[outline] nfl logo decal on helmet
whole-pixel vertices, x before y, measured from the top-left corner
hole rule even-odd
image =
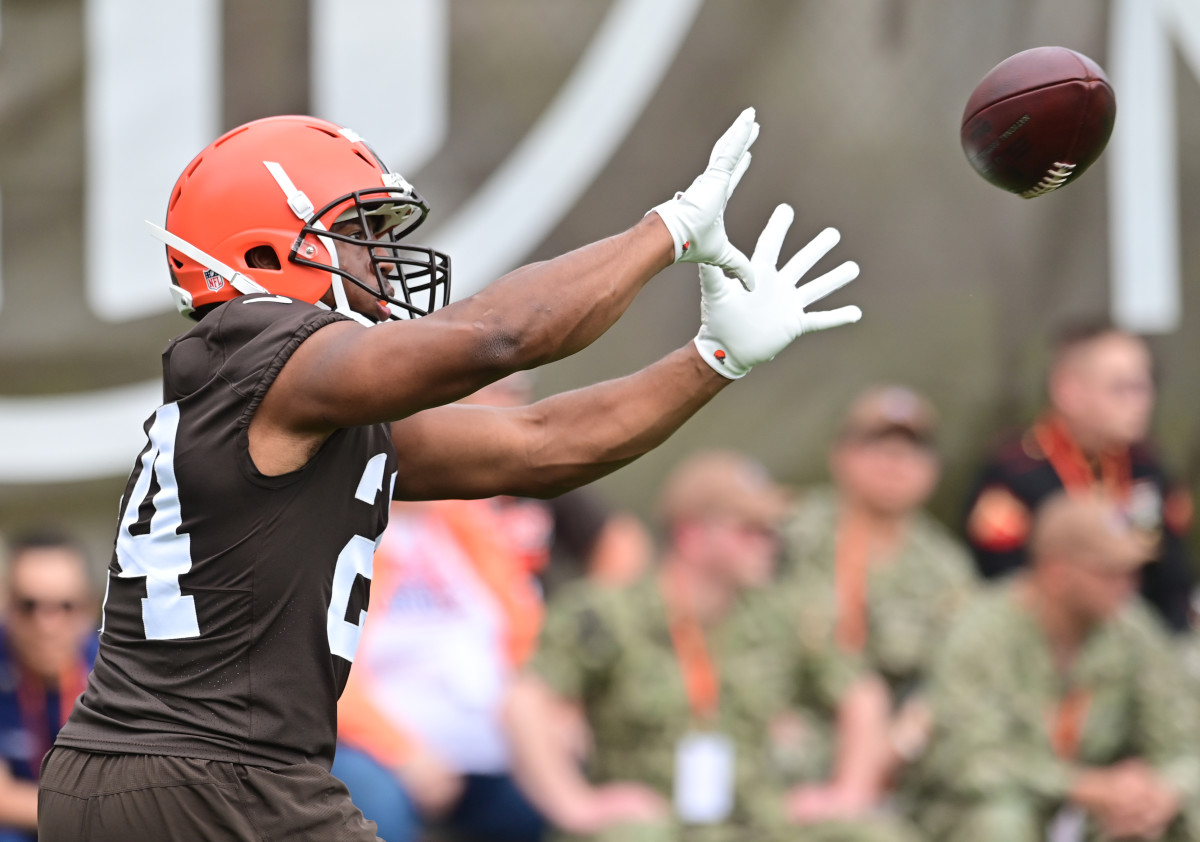
[[[214,292],[219,292],[225,284],[224,279],[216,272],[210,269],[205,269],[203,273],[206,284],[208,289]]]

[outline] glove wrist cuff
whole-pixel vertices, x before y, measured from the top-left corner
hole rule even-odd
[[[749,372],[750,368],[735,361],[724,347],[713,339],[702,335],[697,335],[693,341],[701,357],[714,371],[731,380],[741,379]]]
[[[645,215],[656,213],[664,223],[674,243],[674,253],[673,258],[674,262],[678,262],[684,253],[684,243],[688,241],[685,231],[681,230],[683,226],[674,207],[676,200],[672,199],[653,208]]]

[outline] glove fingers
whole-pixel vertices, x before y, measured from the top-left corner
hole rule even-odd
[[[710,159],[709,168],[717,168],[726,172],[732,172],[735,166],[757,136],[758,126],[754,119],[754,108],[746,108],[715,144]]]
[[[740,250],[728,243],[720,259],[720,266],[725,269],[725,274],[732,276],[738,280],[746,291],[751,292],[755,289],[755,275],[749,259]]]
[[[862,316],[862,312],[859,307],[851,305],[828,311],[821,311],[809,313],[805,313],[802,319],[804,333],[829,329],[847,324],[858,322]]]
[[[776,207],[760,235],[754,251],[754,259],[756,263],[769,265],[772,269],[777,265],[781,248],[785,237],[794,219],[794,211],[789,204],[781,204]]]
[[[847,261],[834,269],[800,287],[799,292],[802,307],[806,308],[811,304],[822,299],[831,293],[839,289],[858,277],[860,270],[858,265],[852,261]]]
[[[731,175],[725,198],[726,203],[736,188],[749,166],[753,155],[747,150],[738,161]]]
[[[811,269],[814,264],[828,253],[840,240],[840,232],[834,228],[826,228],[791,258],[780,271],[780,276],[793,286]]]
[[[750,136],[746,143],[746,147],[747,149],[754,144],[760,132],[760,125],[756,121],[752,124]],[[752,107],[750,110],[753,111]]]
[[[699,268],[702,297],[702,306],[705,302],[710,307],[713,303],[725,300],[736,290],[740,290],[740,285],[738,281],[727,276],[721,267],[709,264],[699,264]]]

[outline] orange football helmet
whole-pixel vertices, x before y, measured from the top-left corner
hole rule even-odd
[[[429,207],[404,177],[388,170],[368,145],[352,130],[309,116],[279,116],[256,120],[229,131],[204,149],[184,170],[170,194],[165,230],[152,226],[152,232],[166,244],[173,294],[180,312],[195,317],[195,310],[250,292],[268,292],[316,303],[332,288],[336,310],[367,324],[347,303],[344,282],[351,282],[391,305],[393,318],[422,316],[450,300],[450,259],[439,251],[399,242],[425,220]],[[369,247],[377,285],[373,288],[340,267],[334,241]],[[251,265],[247,254],[266,245],[278,257],[279,269]],[[362,238],[330,232],[334,222],[358,218],[362,227]]]

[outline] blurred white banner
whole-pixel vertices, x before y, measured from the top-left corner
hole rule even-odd
[[[1192,72],[1200,79],[1200,4],[1192,0],[1113,0],[1111,9],[1109,75],[1117,95],[1118,115],[1107,157],[1110,186],[1108,206],[1112,319],[1131,331],[1150,334],[1171,332],[1179,328],[1182,316],[1180,221],[1178,186],[1178,148],[1173,46],[1178,45]]]

